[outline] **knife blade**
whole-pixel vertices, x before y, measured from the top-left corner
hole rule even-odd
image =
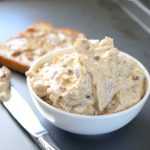
[[[60,149],[55,143],[51,137],[49,136],[48,132],[40,122],[35,114],[31,108],[25,100],[17,91],[14,87],[11,87],[11,96],[9,100],[4,102],[3,103],[3,104],[5,107],[10,113],[31,136],[40,147],[43,150],[60,150]]]

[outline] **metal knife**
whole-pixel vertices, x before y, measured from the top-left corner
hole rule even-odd
[[[24,99],[17,91],[14,87],[11,87],[11,99],[10,97],[9,101],[3,102],[3,104],[10,113],[20,124],[31,136],[36,142],[40,147],[43,150],[60,150],[60,148],[54,143],[53,139],[49,136],[48,132],[43,126],[38,119],[30,107]]]

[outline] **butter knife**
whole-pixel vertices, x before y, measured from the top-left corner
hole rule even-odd
[[[3,102],[3,104],[5,107],[10,113],[20,124],[31,136],[39,146],[42,150],[60,150],[60,149],[55,143],[51,137],[49,136],[48,132],[40,122],[35,114],[27,103],[24,99],[17,91],[14,87],[11,87],[11,96],[9,100],[5,102]]]

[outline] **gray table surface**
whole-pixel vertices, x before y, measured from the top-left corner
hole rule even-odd
[[[59,1],[55,0],[44,1],[16,1],[12,0],[10,1],[4,0],[0,2],[0,41],[2,42],[21,31],[34,22],[39,21],[48,21],[59,27],[72,27],[85,33],[90,38],[97,39],[101,39],[106,36],[113,37],[116,47],[132,55],[138,59],[150,70],[150,36],[138,25],[133,21],[119,8],[111,3],[100,0],[75,1],[63,0]],[[128,125],[117,131],[106,135],[86,136],[69,133],[61,130],[48,123],[37,111],[33,104],[26,86],[26,77],[13,71],[12,78],[12,83],[20,93],[28,102],[44,125],[48,130],[50,134],[62,150],[150,150],[150,98],[147,102],[140,114],[130,123]],[[39,149],[26,132],[22,129],[1,104],[0,105],[0,150],[37,150]]]

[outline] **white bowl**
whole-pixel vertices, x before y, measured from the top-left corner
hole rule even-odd
[[[58,109],[46,103],[34,93],[29,80],[29,77],[27,77],[27,84],[34,103],[37,108],[46,119],[51,123],[61,129],[74,133],[88,135],[102,134],[111,132],[116,130],[126,125],[127,124],[136,117],[136,116],[141,110],[145,103],[148,98],[150,91],[150,77],[148,72],[144,66],[137,60],[128,54],[122,53],[126,56],[137,62],[140,67],[144,70],[146,78],[146,89],[144,97],[136,104],[128,109],[127,109],[123,111],[111,114],[102,115],[94,116],[83,115],[66,112]],[[41,58],[34,62],[30,69],[30,71],[34,70],[34,72],[38,68],[44,63],[51,59],[55,53],[55,51],[53,51],[41,57]],[[69,49],[68,52],[70,51]]]

